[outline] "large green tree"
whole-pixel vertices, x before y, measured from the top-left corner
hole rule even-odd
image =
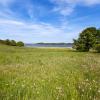
[[[74,38],[74,43],[73,48],[77,49],[75,50],[84,51],[89,51],[92,47],[93,49],[94,45],[98,43],[100,38],[99,36],[100,34],[100,30],[98,30],[94,27],[91,27],[87,28],[81,32],[78,39],[76,41]]]

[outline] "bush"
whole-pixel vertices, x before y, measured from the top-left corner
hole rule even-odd
[[[2,44],[12,46],[17,46],[21,47],[25,45],[24,44],[22,41],[17,42],[14,40],[8,40],[10,39],[2,40],[0,38],[0,44]]]
[[[9,45],[11,45],[11,41],[8,39],[4,41],[4,44]]]
[[[100,44],[96,44],[95,46],[95,50],[100,53]]]
[[[16,41],[15,40],[11,40],[11,46],[16,46]]]
[[[20,42],[17,42],[17,46],[21,47],[25,45],[24,44],[22,41],[18,41]]]
[[[2,41],[0,38],[0,44],[4,44],[5,43],[3,39]]]

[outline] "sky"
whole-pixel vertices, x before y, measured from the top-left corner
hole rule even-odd
[[[100,28],[100,0],[0,0],[0,39],[12,39],[18,41],[22,41],[26,43],[48,42],[52,43],[53,42],[67,42],[65,43],[73,42],[73,39],[76,39],[81,31],[87,27],[93,27]]]

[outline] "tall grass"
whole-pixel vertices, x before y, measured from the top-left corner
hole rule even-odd
[[[71,50],[63,49],[59,49],[51,48],[53,49],[37,48],[22,48],[5,46],[1,45],[0,48],[0,100],[100,100],[100,55],[96,53],[89,53],[75,52]]]

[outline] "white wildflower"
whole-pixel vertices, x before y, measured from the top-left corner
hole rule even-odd
[[[84,89],[82,89],[82,92],[84,92]]]
[[[79,90],[81,88],[79,85]]]
[[[24,83],[23,85],[22,83],[22,87],[25,87]]]
[[[100,90],[98,90],[98,93],[100,93]]]
[[[95,80],[92,81],[95,82]]]
[[[37,94],[39,94],[39,91],[37,91]]]
[[[86,81],[89,81],[87,78]]]

